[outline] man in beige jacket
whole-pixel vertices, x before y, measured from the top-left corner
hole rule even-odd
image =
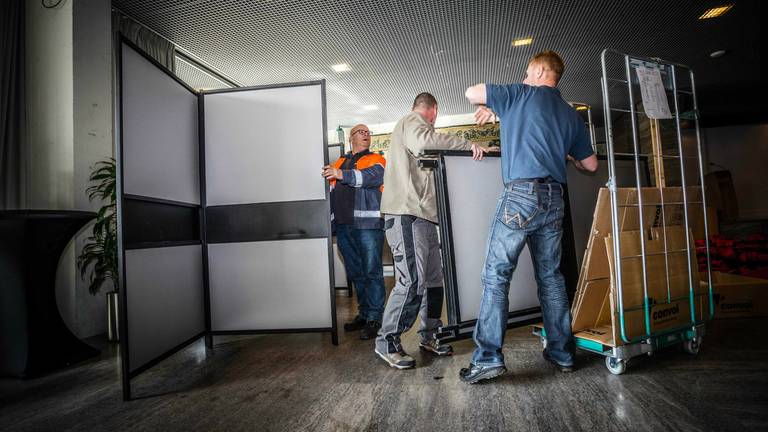
[[[413,368],[416,361],[403,350],[399,336],[413,325],[418,314],[420,318],[420,348],[433,354],[443,356],[452,354],[452,346],[440,344],[433,336],[442,323],[440,319],[443,299],[443,281],[437,229],[437,212],[434,179],[430,170],[419,167],[418,160],[425,150],[472,150],[474,159],[479,161],[487,150],[462,138],[434,132],[434,125],[438,109],[436,99],[430,93],[421,93],[416,97],[411,112],[399,121],[392,132],[390,148],[388,152],[381,207],[381,211],[385,216],[385,233],[393,253],[396,281],[385,308],[382,325],[376,342],[375,353],[392,367],[399,369]]]

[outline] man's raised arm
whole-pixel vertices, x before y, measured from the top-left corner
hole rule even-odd
[[[486,105],[487,100],[486,91],[486,86],[483,82],[470,87],[466,89],[465,96],[471,104],[476,105]]]

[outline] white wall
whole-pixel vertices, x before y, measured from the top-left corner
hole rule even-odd
[[[726,168],[732,173],[738,203],[740,219],[768,219],[768,184],[765,173],[768,168],[768,124],[709,128],[704,130],[703,136],[709,162]],[[719,170],[717,166],[710,165],[709,171]]]
[[[111,25],[110,2],[98,0],[64,0],[57,8],[46,9],[37,1],[26,1],[26,51],[27,133],[28,162],[26,184],[29,192],[26,207],[39,209],[78,210],[97,210],[99,203],[90,203],[85,193],[91,166],[97,161],[112,155]],[[105,302],[103,294],[91,297],[76,270],[75,259],[90,231],[90,226],[74,238],[63,254],[58,269],[56,286],[57,298],[62,316],[69,327],[78,337],[88,337],[105,332]]]
[[[27,108],[26,129],[28,156],[27,182],[28,198],[27,207],[41,209],[74,209],[73,97],[74,87],[73,72],[72,1],[66,0],[58,7],[53,9],[44,9],[40,2],[26,1],[26,102]]]

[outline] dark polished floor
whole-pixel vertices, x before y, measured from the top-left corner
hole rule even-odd
[[[359,341],[354,334],[341,335],[340,347],[333,347],[328,334],[269,335],[217,338],[215,348],[207,354],[201,341],[196,343],[135,379],[134,393],[139,399],[125,404],[121,399],[116,348],[107,344],[101,359],[31,381],[0,379],[0,431],[92,431],[97,430],[166,431],[173,430],[230,431],[343,431],[347,430],[448,431],[514,430],[535,431],[651,431],[702,430],[721,431],[768,430],[768,345],[765,341],[768,319],[713,321],[699,356],[692,358],[674,347],[631,363],[625,376],[613,376],[606,370],[602,357],[580,353],[576,373],[560,374],[541,359],[541,343],[525,328],[508,332],[505,349],[509,373],[497,381],[471,386],[459,382],[456,372],[468,363],[473,345],[470,339],[453,344],[457,354],[451,358],[433,358],[419,353],[412,332],[405,340],[405,347],[418,359],[416,370],[395,371],[373,356],[372,342]],[[340,323],[355,314],[351,300],[341,293],[338,297]]]

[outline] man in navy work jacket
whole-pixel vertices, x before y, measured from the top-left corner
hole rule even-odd
[[[360,124],[353,127],[350,134],[351,151],[338,159],[334,164],[323,167],[323,176],[330,181],[331,191],[331,217],[339,249],[344,259],[345,269],[356,290],[358,303],[358,314],[353,321],[343,325],[346,331],[361,330],[360,339],[370,339],[375,337],[381,325],[385,299],[385,293],[382,264],[382,255],[384,234],[380,206],[386,161],[381,155],[370,152],[370,131],[366,125]]]
[[[563,59],[554,51],[544,51],[530,59],[523,84],[490,85],[478,84],[467,89],[466,96],[471,103],[480,106],[475,113],[476,122],[481,125],[493,119],[494,113],[500,118],[502,170],[504,186],[491,226],[482,274],[483,296],[474,334],[476,347],[469,367],[460,370],[460,380],[471,383],[493,378],[506,372],[502,347],[507,324],[509,284],[522,249],[527,243],[533,261],[547,342],[543,357],[565,373],[573,370],[574,354],[570,309],[563,275],[560,271],[562,228],[564,211],[563,186],[566,182],[566,162],[570,159],[578,169],[593,172],[597,169],[597,163],[584,122],[572,107],[564,100],[556,87],[564,71]]]

